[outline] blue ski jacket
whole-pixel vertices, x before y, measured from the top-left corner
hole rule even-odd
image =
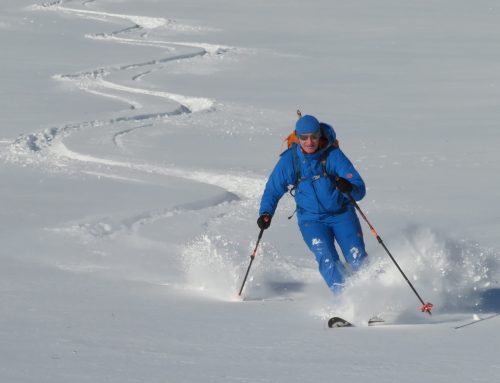
[[[297,214],[299,223],[309,221],[320,221],[334,215],[344,213],[350,207],[350,201],[348,197],[336,189],[336,177],[344,178],[352,184],[353,188],[351,194],[355,200],[361,200],[365,195],[366,191],[364,182],[359,174],[345,154],[337,147],[333,147],[335,140],[335,133],[332,127],[322,122],[321,128],[328,141],[328,146],[312,154],[304,154],[298,144],[282,153],[266,184],[258,214],[268,213],[273,215],[280,199],[290,188],[296,185],[294,196],[297,207]],[[300,166],[300,180],[297,180],[296,166]],[[296,150],[296,154],[291,152]]]

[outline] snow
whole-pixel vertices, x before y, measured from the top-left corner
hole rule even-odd
[[[499,331],[500,293],[500,243],[498,237],[499,143],[499,59],[500,10],[495,1],[325,1],[256,1],[60,0],[50,1],[21,0],[0,3],[1,59],[0,167],[2,212],[0,216],[0,381],[5,382],[298,382],[333,380],[341,382],[496,382],[500,373]],[[369,192],[360,205],[422,298],[435,304],[432,317],[419,312],[420,302],[362,221],[371,264],[350,279],[342,297],[335,299],[324,285],[291,215],[295,205],[289,196],[283,198],[269,230],[263,235],[241,299],[236,297],[258,236],[257,212],[265,180],[279,157],[281,141],[293,128],[296,108],[334,126],[341,146],[365,179]],[[354,328],[328,330],[327,319],[335,314],[356,323]],[[375,314],[386,319],[386,325],[368,327],[366,321]]]

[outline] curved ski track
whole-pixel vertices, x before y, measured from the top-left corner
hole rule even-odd
[[[159,28],[182,32],[199,31],[203,29],[179,24],[173,20],[163,18],[111,13],[87,9],[88,5],[96,0],[78,1],[60,0],[31,6],[30,11],[52,11],[72,16],[116,24],[125,22],[133,25],[106,34],[100,33],[84,36],[90,39],[138,46],[157,47],[163,52],[184,51],[161,58],[119,66],[109,66],[72,74],[56,74],[52,77],[58,81],[68,81],[85,92],[118,100],[128,104],[129,110],[107,120],[94,120],[60,126],[21,136],[11,143],[6,157],[8,161],[31,165],[43,163],[57,169],[73,169],[78,172],[112,178],[135,180],[112,173],[113,169],[181,178],[201,183],[213,185],[224,189],[218,196],[167,209],[146,212],[117,221],[110,216],[97,221],[80,223],[75,226],[97,238],[124,230],[133,230],[143,224],[190,210],[199,210],[237,201],[259,198],[253,191],[262,189],[263,180],[247,175],[209,172],[128,161],[122,161],[97,157],[72,151],[64,143],[64,138],[79,130],[107,127],[117,127],[121,123],[137,124],[114,133],[111,139],[115,147],[126,153],[120,138],[138,129],[152,127],[155,120],[184,114],[216,111],[215,101],[209,98],[195,97],[122,84],[108,78],[133,70],[144,69],[139,73],[128,77],[133,83],[139,85],[139,81],[149,74],[162,69],[168,62],[206,56],[223,54],[235,48],[221,45],[154,40],[148,39],[148,31]],[[165,101],[179,105],[165,111]],[[54,229],[58,231],[73,231],[75,227],[63,229]]]

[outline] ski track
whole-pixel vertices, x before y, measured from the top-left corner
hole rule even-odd
[[[191,31],[200,29],[179,25],[173,20],[163,18],[111,13],[84,9],[71,8],[62,5],[67,2],[61,1],[31,6],[31,10],[49,10],[89,19],[95,19],[105,22],[122,21],[131,22],[135,25],[106,34],[101,34],[86,35],[87,38],[140,46],[149,46],[171,51],[179,47],[189,48],[191,52],[175,54],[168,57],[139,63],[135,63],[117,67],[112,66],[74,74],[56,74],[53,78],[59,81],[70,81],[78,88],[90,93],[119,100],[128,103],[132,109],[142,108],[141,102],[136,100],[131,96],[143,95],[156,97],[180,103],[183,113],[189,113],[207,110],[212,110],[216,107],[214,100],[201,97],[192,97],[166,92],[128,86],[112,82],[103,78],[116,73],[148,66],[157,67],[161,64],[176,60],[184,60],[199,56],[223,54],[233,48],[227,46],[199,43],[173,42],[147,39],[147,31],[160,28],[176,31]],[[132,80],[136,81],[153,72],[154,68],[132,76]],[[141,39],[119,37],[118,35],[131,33],[136,32],[140,33]],[[156,115],[166,114],[160,112]]]
[[[216,101],[210,98],[189,96],[140,86],[145,76],[166,68],[169,62],[224,54],[236,48],[227,46],[196,42],[165,41],[160,38],[149,38],[152,30],[185,33],[201,32],[209,29],[179,24],[174,20],[161,17],[151,17],[107,12],[93,9],[97,1],[71,1],[59,0],[28,7],[29,11],[51,11],[62,15],[120,25],[114,32],[88,34],[84,36],[99,43],[124,44],[133,46],[157,48],[165,56],[121,65],[111,65],[75,73],[53,75],[53,80],[71,83],[80,90],[96,96],[110,98],[127,104],[128,109],[106,120],[92,120],[53,127],[21,136],[11,142],[5,156],[8,161],[30,166],[40,166],[52,170],[58,170],[133,182],[146,182],[141,179],[141,174],[180,178],[221,188],[221,192],[210,198],[205,198],[169,208],[160,208],[133,214],[128,217],[101,217],[96,219],[70,223],[67,227],[46,229],[65,234],[75,234],[85,237],[102,238],[112,236],[122,232],[137,232],[141,226],[183,213],[228,205],[228,210],[236,210],[234,204],[245,206],[248,200],[255,201],[259,196],[256,192],[262,189],[263,181],[260,177],[244,174],[187,169],[144,162],[103,158],[70,150],[63,141],[72,134],[84,129],[102,135],[103,128],[116,130],[110,138],[115,148],[126,154],[126,148],[121,140],[124,136],[142,128],[152,127],[155,120],[166,118],[175,125],[175,116],[204,112],[216,112]],[[128,127],[120,129],[120,123],[126,123]],[[216,219],[222,217],[218,208]]]
[[[154,125],[152,124],[145,124],[147,125],[143,125],[123,130],[119,132],[114,134],[112,139],[114,144],[114,145],[122,150],[126,150],[126,149],[121,140],[122,137],[136,130],[148,127],[152,127]]]
[[[112,13],[64,6],[72,1],[59,0],[28,7],[32,10],[54,11],[84,18],[97,18],[102,22],[126,21],[131,22],[135,25],[107,34],[100,34],[90,35],[86,37],[100,40],[137,45],[146,45],[166,49],[170,49],[175,46],[182,46],[194,49],[193,52],[178,54],[164,58],[120,66],[113,66],[72,74],[57,74],[52,77],[59,81],[69,81],[73,83],[79,88],[89,93],[118,100],[127,103],[131,110],[135,111],[144,108],[140,97],[145,96],[149,104],[150,98],[159,98],[158,104],[162,110],[152,111],[148,110],[141,114],[123,115],[105,121],[96,120],[45,129],[42,131],[21,136],[13,142],[14,149],[9,157],[13,159],[17,153],[38,152],[48,148],[57,137],[66,137],[75,130],[108,126],[121,122],[140,122],[184,114],[215,110],[215,101],[207,98],[193,97],[161,91],[129,86],[110,81],[104,78],[112,74],[145,67],[153,67],[137,75],[131,76],[132,80],[136,81],[155,70],[155,67],[173,60],[182,60],[200,56],[225,53],[231,48],[226,46],[200,43],[184,43],[155,40],[146,40],[118,37],[119,34],[128,33],[135,31],[145,31],[162,27],[177,31],[200,30],[200,28],[180,26],[173,20],[157,17],[150,17]],[[177,108],[165,111],[165,99],[180,104]],[[125,133],[150,125],[143,125],[123,131]],[[117,139],[121,133],[113,135],[113,142],[118,145]],[[82,5],[87,6],[90,1],[83,1]],[[144,32],[140,35],[145,38],[148,34]]]
[[[48,230],[61,233],[74,234],[81,236],[100,239],[106,237],[111,237],[124,232],[133,232],[137,233],[141,226],[153,223],[156,221],[177,216],[188,212],[206,209],[233,202],[234,201],[239,201],[239,199],[235,194],[228,192],[223,192],[216,196],[206,199],[180,205],[165,209],[160,209],[142,212],[132,216],[121,219],[116,219],[113,217],[104,217],[88,222],[79,222],[68,227],[48,229]],[[130,182],[130,178],[120,177],[113,177],[119,179],[124,179]],[[107,174],[92,173],[94,174],[108,177]]]
[[[264,181],[261,177],[256,176],[254,177],[237,173],[221,173],[174,167],[168,167],[147,163],[141,163],[122,161],[111,159],[101,158],[75,152],[67,148],[61,139],[51,145],[50,151],[54,162],[67,165],[69,160],[89,164],[104,165],[108,167],[127,169],[144,173],[175,177],[223,188],[227,192],[235,194],[244,199],[256,199],[260,194]]]
[[[90,19],[96,19],[102,21],[109,22],[109,19],[125,20],[131,22],[144,28],[151,29],[157,28],[171,24],[176,24],[172,20],[156,17],[148,17],[135,15],[117,14],[99,11],[84,9],[71,8],[64,6],[68,1],[61,0],[48,3],[43,3],[29,7],[34,10],[47,10],[56,11],[61,13],[86,17]],[[86,6],[89,2],[82,1],[82,5]]]

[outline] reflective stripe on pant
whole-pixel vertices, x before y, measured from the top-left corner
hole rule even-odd
[[[299,222],[299,227],[305,242],[315,256],[321,275],[331,290],[335,293],[339,293],[342,289],[345,283],[345,278],[350,271],[347,270],[339,258],[334,242],[337,242],[347,263],[353,272],[357,271],[362,265],[367,255],[364,244],[362,231],[359,220],[353,208],[348,208],[346,212],[339,215],[331,216],[320,221]]]

